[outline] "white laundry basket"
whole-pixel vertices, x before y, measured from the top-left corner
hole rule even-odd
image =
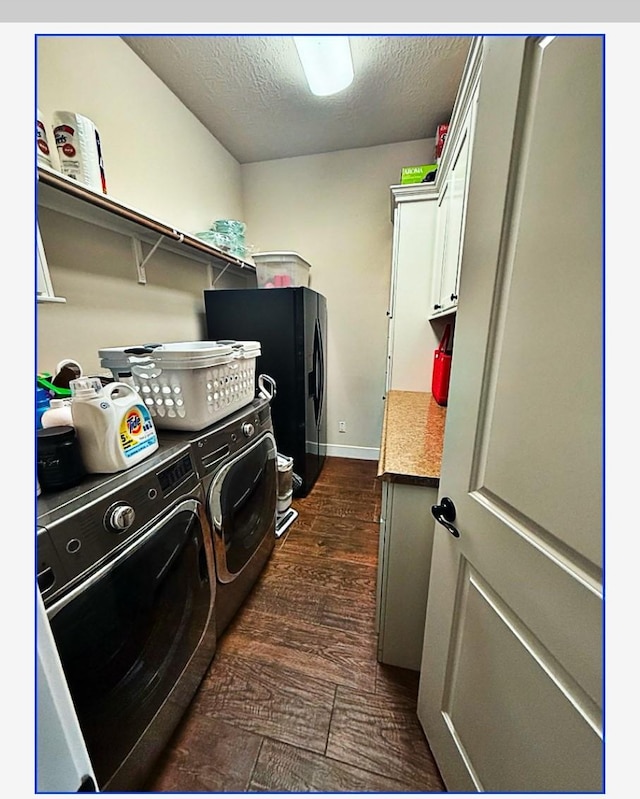
[[[256,358],[260,355],[260,342],[237,342],[196,341],[192,342],[175,342],[143,347],[124,347],[99,350],[101,365],[111,370],[115,377],[128,367],[133,386],[140,394],[158,428],[192,431],[201,430],[249,404],[255,397]]]

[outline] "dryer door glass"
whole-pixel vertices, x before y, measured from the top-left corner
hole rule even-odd
[[[277,505],[277,454],[274,437],[266,433],[263,437],[237,455],[233,460],[223,466],[212,481],[209,493],[209,506],[214,528],[216,561],[219,580],[227,582],[240,572],[267,535],[275,536],[275,524]]]
[[[172,513],[140,536],[112,562],[91,577],[68,597],[63,598],[48,609],[50,623],[100,789],[104,789],[139,740],[177,682],[198,647],[207,628],[212,607],[212,589],[207,562],[202,528],[195,501],[189,500],[175,507]]]

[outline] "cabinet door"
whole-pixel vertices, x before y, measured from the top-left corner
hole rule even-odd
[[[379,533],[378,566],[376,588],[376,634],[379,634],[381,629],[381,622],[384,617],[385,607],[385,593],[386,585],[384,580],[389,544],[387,533],[387,517],[391,515],[388,510],[391,494],[388,481],[382,480],[381,507],[379,522]]]
[[[388,335],[387,368],[385,392],[392,390],[415,391],[429,391],[430,387],[433,352],[439,341],[428,322],[427,300],[432,280],[430,261],[433,248],[437,196],[432,187],[426,186],[422,189],[415,189],[417,196],[410,195],[399,200],[394,219],[394,249],[392,269]]]
[[[416,671],[420,669],[435,523],[429,508],[438,500],[436,487],[391,483],[387,489],[383,511],[385,518],[380,527],[381,540],[379,550],[381,558],[378,565],[378,640],[377,659],[382,663]]]
[[[461,259],[464,224],[464,216],[466,205],[467,184],[470,146],[470,128],[468,124],[463,131],[461,140],[454,159],[448,181],[447,220],[447,233],[443,257],[440,296],[440,303],[442,310],[449,310],[457,306],[459,278],[459,268]]]
[[[442,312],[442,288],[444,261],[447,244],[449,181],[447,180],[444,184],[439,196],[436,217],[436,232],[434,240],[433,275],[431,294],[431,314],[436,315]]]
[[[431,318],[453,311],[457,306],[464,233],[468,182],[469,178],[471,145],[473,137],[477,91],[455,143],[455,151],[439,197],[436,244],[434,259],[434,279],[432,291]]]
[[[391,381],[394,328],[393,322],[398,266],[398,256],[400,232],[400,213],[399,208],[395,208],[394,212],[392,250],[391,269],[390,288],[387,315],[388,322],[387,331],[387,354],[385,372],[385,396],[391,388]]]

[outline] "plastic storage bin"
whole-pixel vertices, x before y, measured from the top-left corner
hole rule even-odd
[[[201,430],[251,403],[255,396],[256,360],[261,352],[260,342],[247,341],[197,341],[193,342],[175,342],[156,345],[120,347],[98,350],[102,367],[110,369],[115,379],[120,379],[123,372],[131,371],[131,383],[141,396],[158,428],[192,431]]]
[[[279,251],[273,252],[253,253],[253,258],[256,268],[257,283],[259,288],[276,288],[309,286],[309,274],[311,266],[295,252]]]

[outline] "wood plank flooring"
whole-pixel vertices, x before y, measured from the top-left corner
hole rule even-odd
[[[379,664],[376,659],[375,600],[381,491],[376,476],[376,462],[327,457],[321,476],[308,497],[292,501],[300,516],[277,542],[274,552],[249,597],[220,640],[214,660],[177,732],[157,764],[146,789],[150,792],[308,792],[339,793],[360,792],[409,793],[446,791],[416,715],[418,673]]]

